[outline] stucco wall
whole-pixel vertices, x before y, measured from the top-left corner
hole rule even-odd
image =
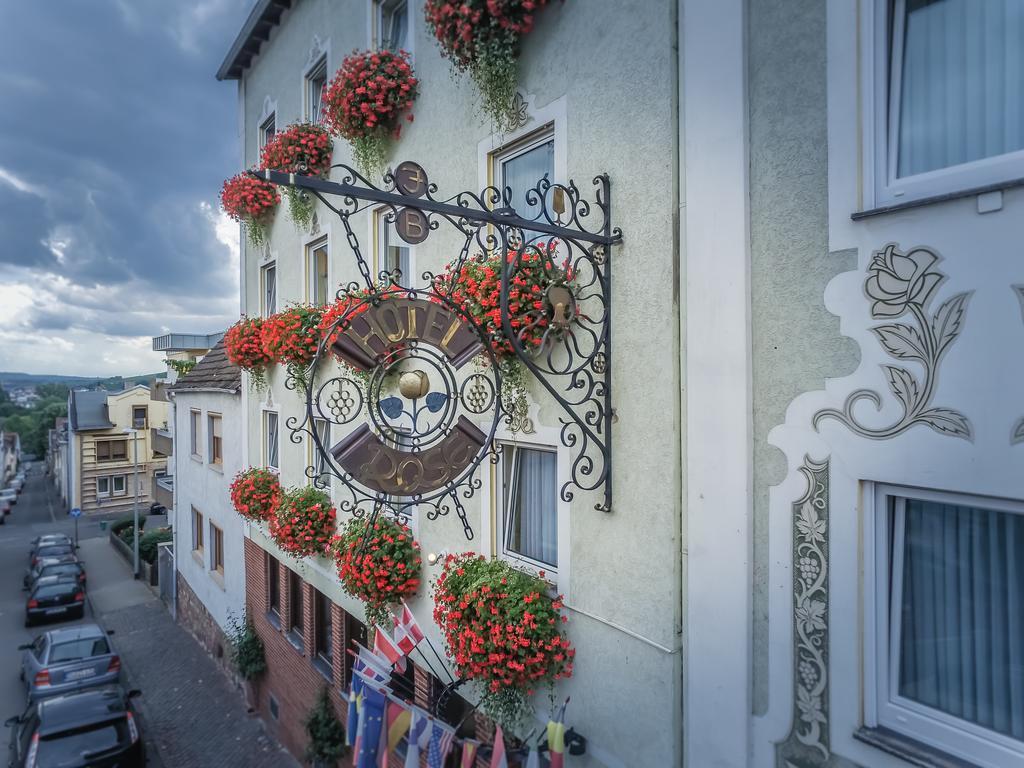
[[[624,6],[611,0],[549,4],[523,49],[520,84],[535,111],[565,97],[567,173],[591,196],[590,178],[601,172],[611,175],[615,224],[625,231],[625,243],[613,252],[615,431],[615,510],[611,515],[594,511],[595,495],[579,493],[569,510],[571,578],[566,588],[570,635],[578,649],[576,673],[556,694],[573,696],[569,718],[590,741],[593,765],[656,765],[673,763],[680,751],[680,448],[681,420],[676,286],[677,262],[675,4],[664,0]],[[416,72],[422,83],[413,123],[407,125],[391,160],[417,159],[445,195],[480,187],[480,146],[501,145],[473,107],[476,96],[467,82],[454,83],[419,15],[414,13]],[[367,46],[367,2],[303,2],[285,16],[244,81],[246,163],[257,161],[257,127],[267,97],[276,102],[278,127],[298,119],[301,108],[301,76],[314,35],[330,42],[329,71],[334,72],[346,52]],[[303,240],[282,211],[271,230],[270,249],[278,264],[278,305],[304,297]],[[486,549],[479,537],[467,543],[458,519],[453,515],[433,521],[419,520],[418,531],[424,551]],[[331,283],[340,284],[359,277],[339,225],[320,209],[321,230],[331,237]],[[415,250],[416,272],[438,271],[455,253],[456,241],[444,226]],[[284,483],[299,484],[309,454],[305,447],[290,445],[286,429],[280,445]],[[282,430],[288,416],[300,416],[300,398],[283,387],[284,372],[272,373],[270,402],[280,411]],[[249,463],[260,463],[260,411],[268,398],[249,397]],[[258,253],[246,248],[246,309],[252,315],[259,311]],[[534,388],[541,426],[558,427],[559,411]],[[335,600],[349,608],[330,574],[323,575],[325,589]],[[430,625],[428,597],[413,604],[423,623]],[[364,243],[370,222],[353,216],[353,229]],[[478,533],[482,528],[480,507],[470,500],[471,523]],[[348,160],[348,148],[338,141],[334,161]],[[642,702],[624,718],[623,701]]]

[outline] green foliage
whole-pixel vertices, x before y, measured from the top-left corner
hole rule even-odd
[[[177,372],[178,376],[184,376],[196,367],[197,362],[194,358],[187,360],[168,360],[167,362],[170,367]]]
[[[328,687],[323,686],[316,702],[305,721],[305,725],[309,740],[306,750],[306,758],[311,761],[322,761],[334,764],[346,753],[345,730],[338,718],[329,697]]]
[[[159,543],[171,541],[173,537],[171,528],[167,527],[163,527],[148,531],[144,531],[139,543],[139,555],[140,559],[151,564],[155,563],[157,556]]]
[[[117,537],[128,546],[133,548],[134,546],[135,530],[134,525],[130,524],[128,526],[116,532]]]
[[[246,617],[241,618],[230,614],[228,638],[232,646],[232,661],[239,675],[243,680],[250,681],[261,675],[267,669],[263,645],[250,620]]]
[[[134,520],[134,516],[127,516],[119,519],[110,526],[110,530],[116,535],[120,536],[125,529],[133,526]]]

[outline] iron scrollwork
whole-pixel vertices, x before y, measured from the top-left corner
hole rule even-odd
[[[455,286],[441,275],[423,272],[420,287],[396,270],[373,275],[349,218],[373,206],[407,242],[421,242],[445,223],[461,235],[461,245],[448,273],[455,273],[472,259],[500,263],[500,332],[505,348],[561,406],[560,442],[571,450],[570,473],[559,492],[566,502],[577,492],[604,491],[596,510],[612,509],[611,324],[610,248],[622,240],[621,230],[612,227],[609,177],[595,177],[596,199],[588,201],[573,182],[557,184],[543,178],[517,202],[509,188],[487,187],[478,194],[467,191],[443,199],[420,166],[406,161],[386,175],[380,188],[347,165],[332,166],[333,180],[264,170],[257,174],[271,183],[293,186],[314,196],[339,217],[361,278],[337,292],[345,307],[328,330],[301,382],[289,379],[289,388],[305,387],[306,410],[303,418],[287,420],[294,442],[311,439],[317,458],[306,474],[323,487],[336,478],[348,492],[338,507],[355,515],[388,513],[406,519],[415,507],[425,507],[428,520],[455,510],[469,539],[474,536],[463,505],[483,485],[476,472],[483,460],[498,461],[494,438],[499,422],[522,429],[524,416],[510,412],[501,398],[503,374],[488,327],[454,299]],[[543,295],[530,297],[529,307],[514,298],[526,261],[540,254],[552,276]],[[364,422],[341,441],[327,439],[317,424],[352,426],[362,417]],[[483,364],[465,366],[471,358]]]

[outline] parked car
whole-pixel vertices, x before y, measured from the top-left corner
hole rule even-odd
[[[78,562],[77,557],[73,554],[66,554],[58,556],[41,558],[35,565],[26,569],[23,578],[23,589],[28,589],[35,576],[40,568],[49,565]]]
[[[9,500],[5,498],[0,498],[0,525],[3,525],[11,511],[11,504]]]
[[[58,533],[56,534],[47,534],[40,536],[33,540],[29,555],[30,562],[39,549],[46,546],[57,546],[62,545],[73,546],[73,540],[66,534]]]
[[[73,577],[62,581],[58,580],[53,583],[39,585],[30,591],[26,606],[25,626],[30,626],[39,621],[54,619],[80,618],[84,616],[85,598],[84,588]]]
[[[131,699],[140,694],[138,690],[125,691],[120,685],[109,685],[31,703],[23,715],[9,718],[5,723],[11,730],[8,765],[12,768],[141,768],[145,763],[144,749],[137,721],[131,707]]]
[[[53,562],[48,559],[40,562],[35,568],[30,571],[28,583],[26,588],[31,589],[44,578],[67,575],[75,577],[84,588],[87,582],[84,564],[80,561],[74,560],[65,562],[61,561]]]
[[[111,643],[109,634],[94,623],[56,629],[42,633],[29,643],[18,647],[22,650],[21,675],[26,684],[30,700],[96,686],[116,683],[120,680],[121,661]]]
[[[17,503],[18,492],[14,487],[10,487],[0,491],[0,499],[7,499],[12,507]]]
[[[51,543],[44,544],[36,548],[30,555],[30,565],[34,566],[39,560],[49,557],[56,557],[70,555],[74,555],[74,545],[69,542]]]

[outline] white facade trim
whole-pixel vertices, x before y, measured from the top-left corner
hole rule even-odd
[[[685,763],[694,768],[739,768],[748,764],[751,705],[752,449],[750,290],[748,219],[748,154],[744,3],[694,0],[682,6],[684,185],[685,200],[687,412],[686,582],[695,588],[688,589],[686,627],[687,665],[684,673]]]
[[[493,133],[478,143],[478,189],[482,190],[490,184],[496,184],[497,180],[493,174],[493,162],[496,156],[506,149],[550,125],[554,141],[554,176],[551,183],[566,184],[568,179],[567,144],[567,99],[564,95],[539,108],[534,106],[535,97],[527,94],[525,101],[527,119],[521,126],[507,133]]]

